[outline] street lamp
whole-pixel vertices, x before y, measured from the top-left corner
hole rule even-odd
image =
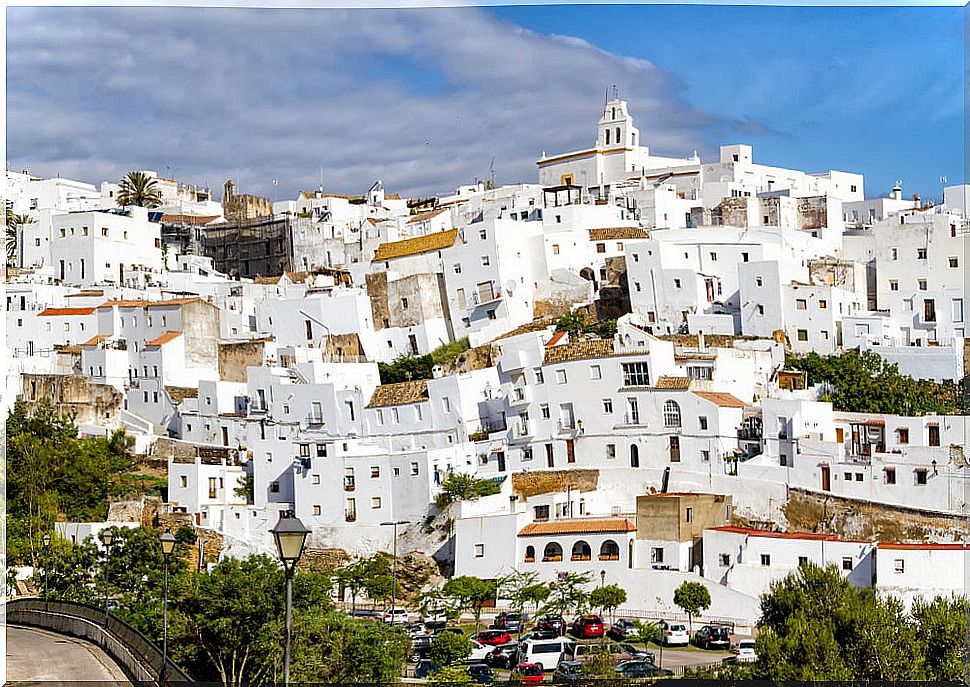
[[[45,533],[42,538],[44,554],[43,579],[44,583],[44,589],[45,611],[48,610],[49,599],[48,594],[48,579],[49,557],[49,548],[51,541],[51,537],[49,533]]]
[[[397,525],[409,525],[411,521],[403,520],[389,521],[380,523],[381,526],[393,526],[392,559],[392,594],[391,617],[391,623],[396,620],[394,613],[396,608],[396,572],[397,550]]]
[[[105,613],[105,626],[107,626],[108,620],[108,606],[109,600],[108,577],[108,564],[110,557],[110,553],[109,549],[113,539],[113,533],[110,528],[104,528],[99,532],[99,537],[104,547],[105,558],[104,571],[105,597],[104,611]]]
[[[605,585],[605,581],[606,571],[601,569],[600,574],[601,583],[600,585],[601,587]]]
[[[309,531],[299,519],[290,511],[282,511],[278,522],[272,531],[279,557],[283,563],[286,576],[286,598],[284,648],[284,686],[289,685],[290,654],[292,615],[292,581],[296,566],[302,554]]]
[[[170,532],[167,531],[159,537],[159,541],[163,556],[164,576],[163,609],[163,649],[162,664],[159,675],[159,683],[164,685],[164,677],[167,666],[167,619],[169,564],[170,560],[175,548],[176,539]]]

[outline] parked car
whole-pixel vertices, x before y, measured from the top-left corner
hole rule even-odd
[[[544,615],[537,620],[536,629],[540,631],[551,631],[556,633],[555,636],[562,636],[565,634],[566,624],[562,616],[558,615]]]
[[[409,623],[403,626],[404,631],[408,634],[408,636],[413,638],[419,636],[428,634],[427,629],[422,623]]]
[[[661,642],[664,646],[687,646],[690,642],[690,636],[687,627],[682,623],[675,621],[670,622],[663,620],[659,623]]]
[[[411,640],[411,647],[409,660],[413,662],[419,662],[421,659],[426,658],[430,650],[430,646],[432,637],[431,635],[415,636]]]
[[[584,615],[575,619],[572,626],[572,631],[574,635],[580,638],[598,638],[603,636],[604,632],[604,628],[602,620],[599,615]]]
[[[753,662],[757,660],[757,656],[755,650],[755,639],[742,639],[737,642],[736,646],[733,650],[735,654],[736,662]]]
[[[493,674],[490,667],[483,663],[477,663],[466,666],[466,669],[473,682],[484,685],[492,684],[493,679]]]
[[[654,653],[640,648],[628,643],[622,643],[620,646],[628,653],[633,656],[633,660],[646,660],[651,662],[655,662],[655,657]]]
[[[426,628],[430,629],[443,628],[447,622],[447,617],[445,613],[436,611],[434,612],[429,612],[423,616],[422,621]]]
[[[500,612],[495,618],[491,628],[506,630],[510,632],[518,632],[521,627],[522,619],[520,613],[510,612]]]
[[[565,684],[574,683],[580,681],[583,677],[582,673],[583,663],[578,661],[562,661],[552,675],[552,682],[556,684]]]
[[[534,663],[523,663],[516,666],[516,671],[522,675],[521,684],[539,684],[543,682],[544,673],[542,666]]]
[[[618,640],[623,640],[633,636],[639,636],[639,631],[632,619],[620,618],[611,624],[608,635]]]
[[[596,643],[590,644],[577,644],[574,649],[573,658],[575,661],[584,662],[592,655],[599,651],[605,649],[609,652],[612,664],[616,664],[632,660],[639,658],[634,654],[626,651],[621,645],[613,643],[606,644]]]
[[[557,630],[551,629],[537,629],[539,628],[533,630],[530,634],[526,635],[521,639],[553,639],[557,638],[561,635]]]
[[[648,678],[673,676],[673,672],[666,669],[659,668],[651,662],[645,661],[628,661],[615,666],[614,670],[623,677],[628,678]]]
[[[389,609],[382,614],[382,618],[384,622],[393,625],[407,625],[410,620],[409,612],[403,608],[396,608],[392,609]]]
[[[695,632],[694,639],[694,644],[700,648],[709,649],[727,649],[730,645],[730,635],[729,628],[723,626],[711,625],[704,625]]]
[[[538,664],[548,671],[554,670],[562,660],[572,660],[576,643],[573,639],[562,637],[542,640],[530,639],[522,641],[520,645],[520,663],[534,663]]]
[[[504,630],[485,630],[473,635],[472,638],[483,644],[494,646],[505,644],[513,640],[508,631]]]
[[[492,652],[493,648],[489,645],[482,644],[474,639],[471,640],[472,648],[471,653],[466,660],[468,662],[480,662],[485,661],[487,656]]]
[[[487,664],[494,668],[503,668],[510,669],[519,663],[520,648],[518,642],[510,642],[505,644],[497,646],[490,650],[484,659]]]

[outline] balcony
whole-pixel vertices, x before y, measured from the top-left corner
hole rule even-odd
[[[508,396],[509,405],[518,405],[530,403],[531,394],[527,387],[512,387]]]
[[[305,425],[309,428],[319,428],[324,426],[325,422],[322,416],[315,415],[311,414],[305,418]]]
[[[502,296],[501,289],[493,289],[472,293],[467,302],[467,310],[471,311],[475,309],[501,300]]]

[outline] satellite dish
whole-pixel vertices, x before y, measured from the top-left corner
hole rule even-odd
[[[514,280],[508,280],[505,285],[505,292],[508,296],[512,296],[514,292],[516,284]]]

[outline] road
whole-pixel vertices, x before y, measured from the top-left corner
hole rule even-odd
[[[7,626],[6,659],[8,683],[61,682],[97,681],[130,684],[124,674],[102,650],[90,643],[49,632],[30,628]]]

